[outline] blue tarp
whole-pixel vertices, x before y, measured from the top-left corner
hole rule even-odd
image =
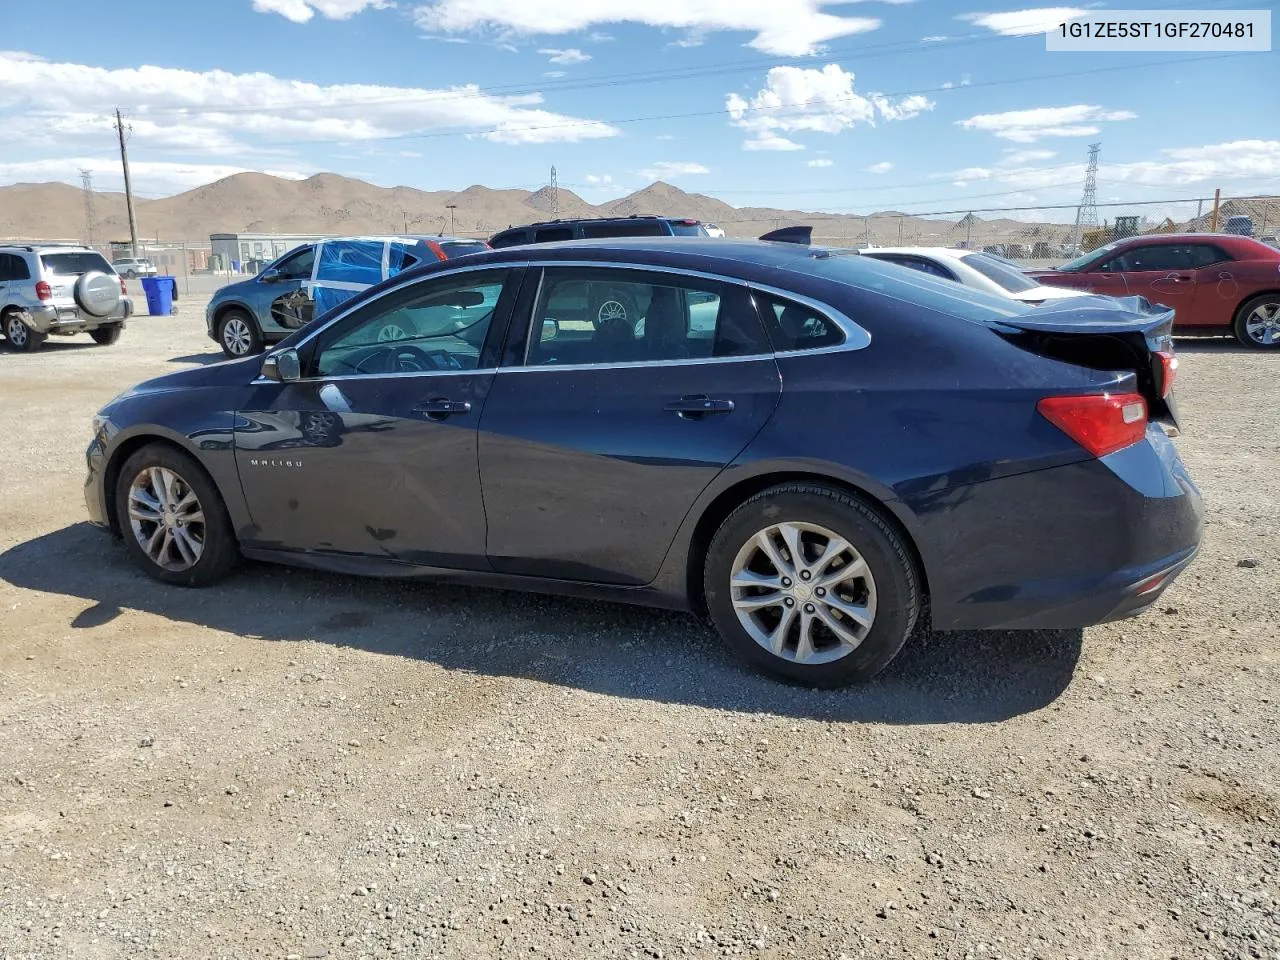
[[[429,254],[420,241],[373,238],[325,240],[318,245],[311,285],[315,316],[319,316],[368,287],[397,274],[407,267],[426,259]]]

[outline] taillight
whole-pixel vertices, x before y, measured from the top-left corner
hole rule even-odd
[[[46,301],[52,299],[52,291],[50,285],[44,281],[38,281],[35,286],[36,295],[39,300]]]
[[[1146,401],[1138,394],[1103,394],[1049,397],[1041,399],[1037,404],[1037,410],[1048,420],[1096,457],[1102,457],[1141,441],[1146,435],[1148,412]]]
[[[1172,349],[1156,351],[1155,355],[1159,361],[1161,372],[1161,379],[1160,386],[1162,398],[1167,398],[1171,394],[1179,363]]]

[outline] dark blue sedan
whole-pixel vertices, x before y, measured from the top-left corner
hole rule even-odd
[[[1195,555],[1202,529],[1201,497],[1174,450],[1172,312],[1141,301],[1086,297],[1039,306],[1019,304],[854,253],[792,243],[664,238],[563,243],[504,249],[407,272],[365,292],[282,341],[270,354],[171,374],[137,386],[102,409],[88,454],[87,504],[92,521],[113,530],[142,569],[168,584],[205,585],[225,576],[241,556],[351,573],[448,579],[705,611],[732,649],[757,666],[787,679],[830,687],[866,678],[885,666],[903,645],[927,603],[934,629],[1076,628],[1136,614],[1151,604]]]

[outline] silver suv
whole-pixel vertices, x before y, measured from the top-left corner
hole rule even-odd
[[[36,351],[50,335],[69,335],[87,332],[97,343],[105,345],[115,343],[133,309],[124,281],[99,252],[79,245],[41,245],[0,245],[0,329],[11,348],[22,351]]]

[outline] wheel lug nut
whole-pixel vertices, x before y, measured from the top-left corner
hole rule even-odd
[[[794,606],[795,602],[793,598],[787,597],[784,601],[785,606],[790,608]]]
[[[789,588],[792,586],[792,582],[790,578],[783,577],[781,581],[783,588]]]
[[[826,594],[825,588],[818,587],[815,592],[818,597],[824,597]]]
[[[811,614],[815,612],[815,608],[813,604],[807,602],[804,607],[805,613]]]
[[[811,573],[808,571],[802,571],[800,574],[801,579],[808,581],[811,577]]]

